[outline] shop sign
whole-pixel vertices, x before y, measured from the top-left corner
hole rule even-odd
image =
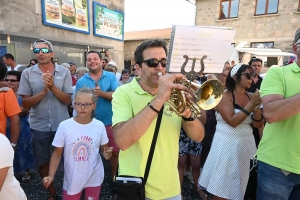
[[[124,13],[120,11],[113,9],[94,1],[93,4],[93,19],[94,31],[94,35],[97,36],[113,39],[123,41],[124,39]]]
[[[43,20],[43,24],[46,25],[73,31],[80,32],[86,34],[90,34],[89,21],[89,0],[42,0],[42,8]]]

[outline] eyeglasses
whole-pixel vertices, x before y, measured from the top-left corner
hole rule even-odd
[[[162,67],[166,67],[167,60],[165,59],[158,60],[153,58],[154,59],[150,59],[142,61],[142,62],[147,64],[148,67],[157,67],[160,62],[162,66]]]
[[[18,80],[12,79],[5,79],[6,82],[18,82]]]
[[[83,103],[79,102],[75,102],[74,105],[78,108],[82,108],[83,105],[84,107],[85,108],[89,108],[95,103],[89,103],[87,102]]]
[[[137,69],[134,68],[131,70],[135,71]]]
[[[249,73],[241,73],[241,75],[245,75],[249,80],[252,79],[254,75]]]
[[[47,54],[53,51],[49,50],[51,49],[45,48],[34,48],[33,51],[34,54],[37,54],[41,52],[44,54]]]
[[[37,63],[30,63],[30,65],[35,65]]]

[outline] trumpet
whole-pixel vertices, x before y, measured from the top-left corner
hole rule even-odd
[[[198,117],[201,116],[201,109],[205,110],[209,110],[217,106],[221,99],[223,95],[223,85],[219,80],[215,79],[208,80],[201,85],[193,82],[185,78],[184,79],[175,81],[175,83],[183,85],[187,87],[186,91],[175,89],[172,90],[170,98],[167,103],[172,109],[176,114],[181,115],[187,107]],[[158,76],[163,76],[159,71]]]

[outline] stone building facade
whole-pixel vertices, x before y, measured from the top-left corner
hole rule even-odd
[[[125,32],[124,47],[124,56],[125,62],[132,64],[135,62],[134,59],[134,53],[138,45],[142,43],[144,40],[149,39],[160,39],[164,40],[169,44],[171,32],[171,28],[168,28],[164,29],[149,30],[141,31]]]
[[[281,51],[290,52],[292,51],[292,43],[295,32],[300,26],[300,0],[233,0],[196,0],[196,7],[197,11],[196,18],[196,25],[201,26],[218,26],[233,27],[236,31],[233,43],[236,45],[243,41],[247,41],[250,48],[253,47],[257,44],[262,43],[274,43],[273,48],[281,49]]]
[[[89,27],[90,33],[86,34],[50,26],[44,25],[42,21],[42,0],[8,0],[10,1],[0,0],[0,11],[1,15],[0,26],[0,45],[13,44],[14,46],[17,63],[24,64],[28,63],[31,58],[35,58],[32,52],[32,43],[39,38],[47,39],[54,44],[55,59],[57,59],[59,63],[73,61],[77,63],[77,66],[85,66],[85,53],[89,50],[97,50],[101,52],[106,48],[110,49],[114,61],[120,66],[119,69],[123,68],[124,56],[124,42],[103,37],[95,36],[93,33],[93,0],[88,0],[89,10]],[[98,0],[94,1],[107,6],[108,8],[112,8],[124,12],[124,1]],[[60,0],[56,2],[62,2]],[[73,0],[74,2],[78,0]]]

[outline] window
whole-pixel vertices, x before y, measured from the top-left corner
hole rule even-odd
[[[256,6],[255,15],[260,15],[271,14],[278,13],[278,8],[279,0],[256,0]]]
[[[267,49],[265,48],[269,49],[274,48],[274,42],[251,42],[251,43],[250,47],[253,48],[263,48]]]
[[[239,0],[221,0],[220,3],[220,15],[219,19],[223,19],[236,18],[238,17],[239,4]]]

